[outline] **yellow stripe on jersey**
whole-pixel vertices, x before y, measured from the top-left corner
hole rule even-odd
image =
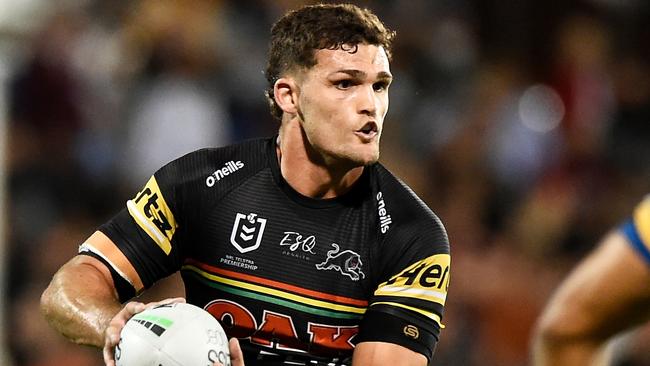
[[[650,194],[638,205],[634,212],[633,217],[635,226],[638,232],[639,236],[642,241],[644,245],[650,249]]]
[[[377,305],[381,304],[403,308],[423,315],[430,319],[434,320],[442,329],[446,327],[442,324],[440,316],[438,314],[410,306],[403,304],[392,302],[375,302],[371,305]]]
[[[130,214],[136,222],[159,247],[168,255],[171,250],[171,241],[175,232],[177,225],[173,214],[166,202],[154,176],[152,176],[143,189],[137,194],[135,198],[127,202],[127,207]]]
[[[387,286],[376,290],[375,295],[386,296],[395,296],[415,298],[429,301],[439,303],[443,305],[446,299],[446,292],[428,290],[419,288],[415,288],[406,286]]]
[[[256,292],[268,295],[274,296],[280,299],[290,300],[299,303],[308,305],[312,307],[316,307],[349,313],[359,314],[363,314],[367,311],[365,307],[361,307],[338,304],[328,301],[324,301],[291,293],[291,292],[281,290],[246,282],[232,279],[212,274],[192,265],[184,265],[183,269],[192,271],[205,278],[215,282],[224,284],[232,287]]]
[[[381,284],[374,293],[375,296],[388,296],[396,298],[415,298],[444,305],[445,303],[449,284],[450,272],[450,254],[436,254],[415,263],[408,267],[398,274],[394,276],[389,280]]]

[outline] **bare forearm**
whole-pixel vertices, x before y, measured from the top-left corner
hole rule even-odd
[[[113,288],[112,282],[109,282],[103,273],[88,262],[89,258],[77,257],[65,265],[56,273],[41,299],[41,309],[45,317],[52,326],[72,341],[76,343],[100,347],[104,346],[104,331],[112,318],[119,311],[121,307]]]
[[[621,234],[614,233],[607,236],[602,244],[595,251],[582,261],[560,286],[547,305],[538,321],[534,339],[533,356],[534,366],[557,365],[594,365],[602,356],[603,346],[615,335],[647,320],[650,301],[647,284],[649,280],[646,264],[639,258]]]

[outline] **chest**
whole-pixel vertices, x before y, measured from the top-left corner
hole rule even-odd
[[[342,351],[351,349],[350,339],[356,334],[359,320],[365,312],[370,297],[376,286],[373,279],[373,247],[377,245],[378,226],[376,208],[361,199],[354,204],[315,208],[299,204],[272,187],[243,187],[203,213],[200,227],[193,228],[195,245],[189,247],[184,274],[189,301],[200,303],[230,327],[231,336],[252,337],[254,343],[268,347],[274,345],[292,349],[312,349],[314,340],[326,349]]]
[[[377,244],[376,215],[371,204],[363,200],[345,204],[335,204],[325,207],[311,207],[293,201],[277,188],[272,186],[256,187],[253,183],[253,187],[243,187],[226,197],[204,213],[203,226],[195,231],[200,233],[197,238],[201,241],[193,255],[209,261],[211,265],[302,287],[327,292],[333,292],[355,297],[366,297],[372,269],[372,249]]]

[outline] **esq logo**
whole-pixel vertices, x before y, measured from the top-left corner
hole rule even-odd
[[[294,252],[300,248],[303,252],[308,253],[315,255],[313,251],[316,244],[316,239],[314,235],[310,235],[304,238],[303,235],[297,232],[284,231],[285,236],[283,238],[280,242],[280,246],[289,246],[289,251]]]
[[[224,164],[226,165],[220,169],[215,171],[211,175],[206,178],[206,185],[209,187],[213,187],[216,182],[228,175],[235,172],[240,169],[244,167],[244,163],[240,161],[230,161]]]

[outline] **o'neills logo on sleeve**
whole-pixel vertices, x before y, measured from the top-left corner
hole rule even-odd
[[[225,166],[220,169],[215,171],[211,175],[206,178],[206,185],[209,187],[214,187],[215,183],[223,178],[228,175],[235,172],[240,169],[244,167],[244,163],[240,161],[228,161]]]
[[[384,234],[388,231],[392,222],[392,218],[388,213],[382,192],[378,192],[376,196],[376,200],[378,201],[378,211],[380,227],[381,232]]]

